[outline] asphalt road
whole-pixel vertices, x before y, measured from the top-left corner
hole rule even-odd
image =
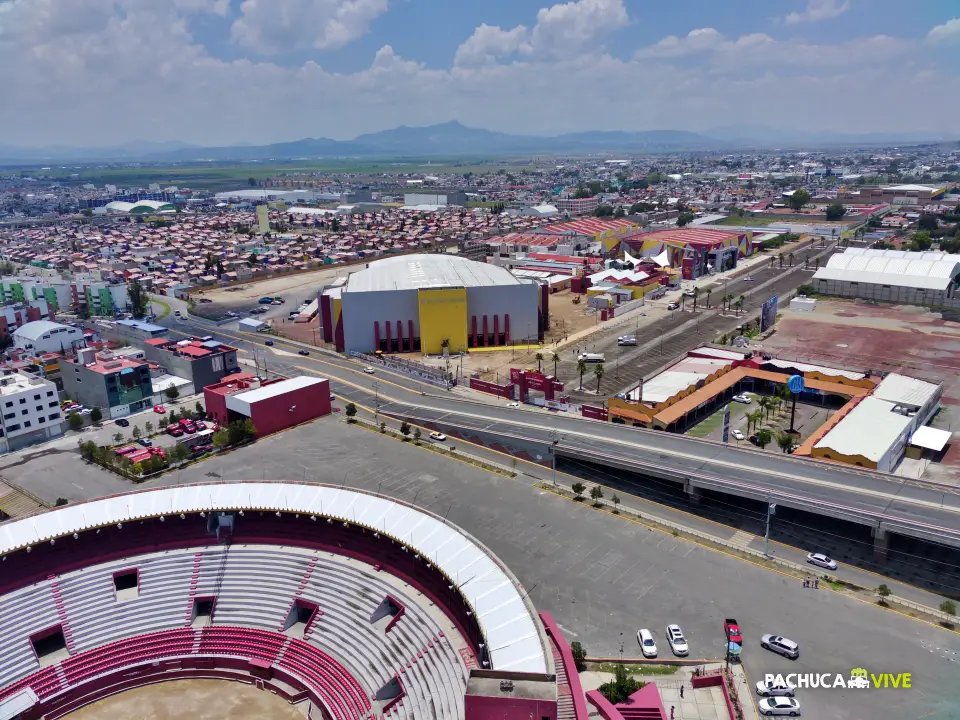
[[[707,475],[723,482],[744,484],[737,492],[768,497],[783,504],[834,505],[831,514],[847,512],[841,508],[912,524],[925,525],[940,538],[960,534],[960,498],[953,489],[893,476],[837,468],[828,464],[712,443],[677,435],[611,424],[600,424],[564,414],[534,413],[507,407],[505,403],[469,403],[466,396],[427,387],[423,396],[419,382],[379,369],[376,378],[363,374],[357,364],[312,348],[309,358],[295,355],[298,345],[276,337],[273,349],[263,346],[259,337],[190,320],[170,325],[183,333],[211,334],[242,349],[247,357],[269,358],[268,368],[277,373],[292,375],[310,373],[330,378],[334,392],[370,405],[374,379],[379,380],[382,411],[451,429],[474,428],[532,439],[547,445],[558,439],[557,451],[561,454],[579,453],[585,458],[615,457],[648,464],[666,466],[675,471]]]
[[[360,428],[348,426],[332,416],[163,477],[162,484],[267,478],[328,482],[377,491],[412,502],[449,518],[486,544],[512,569],[539,609],[550,611],[571,640],[581,640],[590,655],[617,656],[622,641],[625,657],[639,656],[635,636],[639,626],[652,629],[665,654],[664,627],[674,621],[683,627],[691,645],[691,657],[714,660],[723,654],[722,619],[731,616],[739,619],[745,635],[744,666],[754,682],[768,672],[839,672],[848,677],[852,667],[865,667],[871,672],[912,672],[914,689],[857,691],[805,690],[798,694],[805,716],[826,720],[858,720],[868,718],[949,718],[960,709],[951,686],[956,677],[960,638],[945,631],[825,590],[805,590],[797,580],[533,488],[535,480],[522,474],[511,480]],[[768,632],[782,633],[800,643],[802,656],[794,663],[759,649],[759,636]],[[113,476],[113,493],[131,486]]]
[[[639,382],[689,350],[703,343],[712,342],[720,335],[733,333],[745,318],[756,317],[763,302],[775,295],[784,295],[809,282],[813,274],[815,258],[819,256],[823,266],[836,249],[830,247],[820,248],[812,247],[796,251],[794,268],[764,265],[757,267],[747,275],[751,280],[738,279],[711,285],[710,305],[720,309],[722,295],[745,296],[743,311],[706,308],[706,290],[701,290],[697,311],[693,312],[693,300],[687,297],[683,311],[677,310],[649,323],[637,322],[635,329],[620,325],[592,336],[587,344],[590,352],[604,353],[606,360],[605,375],[601,385],[601,396],[607,397],[635,388]],[[574,397],[583,400],[598,398],[594,392],[580,393],[576,349],[566,348],[559,353],[561,360],[557,367],[557,375]],[[617,337],[629,333],[637,337],[637,347],[618,347]],[[584,388],[595,390],[593,369],[589,367],[584,377]],[[803,261],[808,251],[810,255],[810,267],[805,270]],[[665,307],[668,299],[651,302]]]

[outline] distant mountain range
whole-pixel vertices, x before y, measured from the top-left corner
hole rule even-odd
[[[850,134],[802,131],[761,126],[735,126],[717,127],[700,133],[673,130],[631,131],[589,131],[550,136],[516,135],[468,127],[456,121],[422,127],[403,126],[342,141],[325,138],[314,138],[264,145],[239,145],[219,147],[199,147],[176,142],[132,142],[118,147],[80,148],[56,146],[41,148],[0,147],[0,161],[9,163],[106,160],[168,162],[278,160],[331,157],[422,157],[457,156],[552,155],[615,152],[733,151],[742,148],[813,148],[831,145],[867,145],[901,143],[942,142],[956,139],[929,133],[904,133]]]

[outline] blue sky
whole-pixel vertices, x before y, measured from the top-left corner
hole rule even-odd
[[[668,3],[651,0],[486,0],[480,4],[443,0],[0,0],[0,78],[14,112],[0,128],[0,145],[108,145],[140,138],[210,144],[281,141],[310,136],[345,138],[402,124],[419,125],[458,119],[465,124],[505,131],[545,134],[592,129],[705,129],[715,125],[772,124],[811,130],[960,132],[960,2],[949,0],[684,0]]]

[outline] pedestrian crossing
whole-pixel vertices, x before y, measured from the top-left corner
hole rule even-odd
[[[736,547],[744,550],[749,549],[750,544],[757,537],[751,533],[739,529],[732,537],[727,540],[727,542]]]

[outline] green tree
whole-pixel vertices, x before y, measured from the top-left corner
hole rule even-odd
[[[542,366],[543,354],[539,352],[535,353],[535,358],[537,362],[537,371],[539,374],[542,370]]]
[[[187,446],[181,443],[177,443],[170,451],[170,456],[173,461],[179,464],[186,460],[190,452],[187,447]]]
[[[580,500],[585,489],[585,486],[582,482],[578,481],[572,484],[571,488],[575,495],[575,499]]]
[[[679,227],[684,227],[693,221],[695,218],[694,214],[688,211],[686,212],[681,212],[678,216],[675,224]]]
[[[252,251],[247,260],[248,266],[253,267],[257,265],[259,259],[257,254]]]
[[[611,501],[614,505],[614,514],[619,514],[619,504],[622,502],[618,495],[614,494],[611,498]]]
[[[355,422],[355,417],[357,413],[357,409],[354,403],[348,401],[344,408],[344,412],[347,418],[348,423],[351,423]]]
[[[826,208],[826,219],[832,221],[838,220],[844,216],[846,212],[846,210],[842,204],[838,203],[833,203]]]
[[[778,432],[775,438],[778,446],[785,455],[794,445],[793,436],[785,432]]]
[[[172,401],[179,397],[179,391],[176,386],[172,385],[166,389],[164,393],[167,398]],[[170,412],[173,414],[173,411]]]
[[[229,436],[226,430],[221,429],[214,433],[212,441],[214,445],[217,449],[223,449],[229,444]]]
[[[158,422],[158,426],[161,431],[166,429],[168,425],[168,421],[166,415],[162,415]]]
[[[956,603],[952,600],[947,599],[941,602],[939,606],[940,611],[948,615],[952,616],[956,616]]]
[[[405,421],[402,421],[400,428],[400,432],[403,436],[404,440],[408,439],[409,434],[410,436],[411,429],[410,425]]]
[[[141,476],[144,471],[143,465],[139,462],[132,464],[131,471],[135,476]]]
[[[254,177],[249,177],[248,180],[248,185],[251,187],[256,187],[257,185],[257,181]]]
[[[67,505],[69,501],[65,498],[62,497],[58,497],[55,503],[55,507],[58,507],[62,506]]]
[[[603,684],[598,688],[600,693],[612,704],[624,703],[636,691],[644,687],[644,683],[638,681],[630,675],[622,664],[618,664],[615,668],[614,676],[613,680]]]
[[[379,428],[381,433],[381,434],[385,434],[386,430],[386,422],[382,421]]]
[[[599,485],[595,485],[590,491],[590,496],[594,502],[594,506],[597,507],[600,505],[600,501],[603,497],[603,491]]]
[[[614,208],[610,205],[604,204],[597,207],[594,212],[594,217],[612,217],[614,214]]]
[[[586,653],[582,645],[579,641],[573,641],[570,646],[571,651],[576,669],[578,672],[582,672],[586,670]]]
[[[421,440],[422,435],[421,431],[419,427],[414,429],[413,436],[415,444],[419,445]]]
[[[693,291],[693,303],[694,301],[693,311],[696,312],[698,301],[701,291],[699,287],[695,287]]]
[[[198,417],[203,417],[205,414],[205,410],[203,405],[198,399],[195,404],[195,411]]]
[[[936,215],[929,213],[922,213],[918,221],[917,226],[919,230],[930,232],[937,230],[939,226],[939,222]]]
[[[118,432],[117,433],[113,435],[113,439],[116,444],[119,444],[123,442],[124,436],[122,433]]]
[[[912,240],[909,246],[909,250],[920,251],[924,251],[929,250],[932,244],[930,233],[924,230],[919,230],[913,234]]]
[[[254,440],[257,436],[257,430],[251,418],[247,418],[241,422],[241,431],[243,440]]]
[[[771,431],[767,429],[761,429],[756,433],[757,437],[757,442],[758,446],[762,449],[772,441],[773,437]]]
[[[578,359],[577,368],[580,378],[579,389],[583,390],[583,375],[585,374],[587,367],[587,363],[583,358]]]
[[[73,412],[68,417],[68,425],[71,430],[77,431],[84,425],[83,417],[78,413]]]
[[[134,425],[132,432],[132,435],[135,440],[139,440],[142,435],[142,432],[138,425]]]
[[[600,394],[601,381],[604,374],[604,363],[597,363],[594,368],[594,374],[597,380],[597,393]]]
[[[560,360],[560,356],[557,352],[553,352],[551,358],[550,358],[554,365],[554,378],[557,374],[557,367]]]
[[[883,605],[886,604],[886,598],[890,596],[891,592],[889,588],[886,584],[880,584],[877,588],[876,592],[879,598],[879,604]]]
[[[127,288],[130,311],[135,318],[139,319],[145,317],[149,304],[149,300],[146,292],[138,279],[134,279],[130,283]]]
[[[798,211],[804,207],[811,199],[810,193],[806,190],[801,188],[795,191],[787,200],[789,207],[795,211]]]
[[[100,423],[103,416],[102,412],[99,408],[95,407],[91,410],[90,416],[91,422],[95,424]]]
[[[145,423],[145,430],[148,435],[150,435],[153,431],[154,427],[152,423],[153,422],[148,421],[146,422]]]

